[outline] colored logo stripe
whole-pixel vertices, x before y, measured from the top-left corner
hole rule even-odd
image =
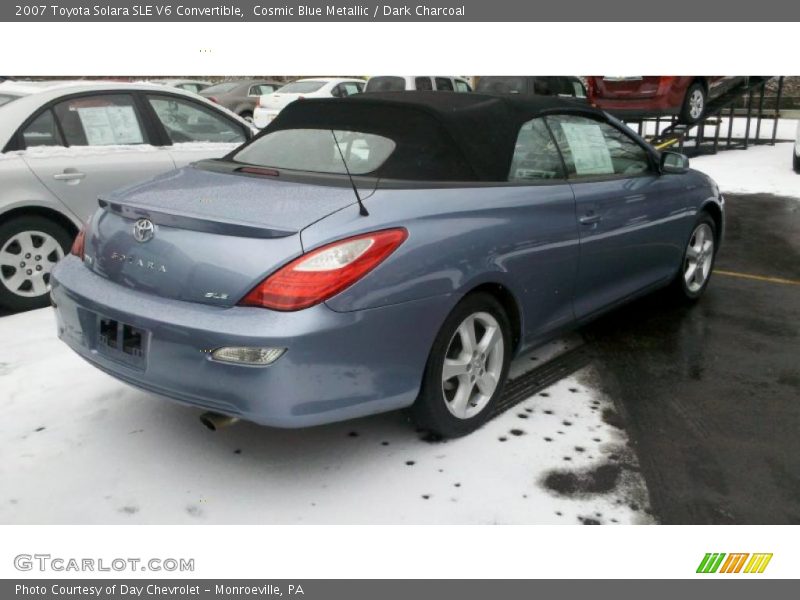
[[[696,573],[716,573],[726,553],[706,553],[703,559],[697,569]]]
[[[730,553],[722,566],[720,572],[723,573],[739,573],[741,570],[749,554],[747,553]]]
[[[772,553],[757,553],[753,554],[745,553],[706,553],[696,571],[698,573],[741,573],[744,566],[744,573],[763,573],[770,561],[773,555]],[[746,560],[750,557],[749,561]]]
[[[771,559],[773,555],[772,553],[763,553],[759,554],[753,554],[744,571],[746,573],[763,573]]]

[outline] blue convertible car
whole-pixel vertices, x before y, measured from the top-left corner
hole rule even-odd
[[[202,162],[105,197],[52,277],[52,300],[58,315],[58,335],[91,364],[132,385],[208,410],[204,419],[211,428],[238,418],[279,427],[308,426],[409,407],[420,426],[446,436],[460,436],[483,424],[500,395],[512,356],[630,299],[670,285],[677,299],[696,300],[707,286],[723,230],[723,199],[712,179],[689,169],[685,156],[658,151],[608,114],[567,100],[417,92],[377,94],[293,103],[261,134],[222,159]]]

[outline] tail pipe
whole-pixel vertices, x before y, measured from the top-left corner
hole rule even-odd
[[[200,420],[203,425],[211,431],[215,431],[234,424],[240,420],[236,417],[234,417],[212,412],[206,412],[200,415]]]

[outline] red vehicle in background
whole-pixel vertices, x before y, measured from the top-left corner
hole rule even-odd
[[[719,76],[637,76],[627,77],[593,76],[587,78],[587,90],[589,101],[596,106],[622,119],[631,119],[669,115],[678,115],[680,121],[689,124],[697,123],[705,115],[708,102],[724,94],[745,83],[747,77]]]

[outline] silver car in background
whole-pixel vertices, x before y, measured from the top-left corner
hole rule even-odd
[[[69,82],[39,87],[5,84],[0,87],[0,93],[13,97],[0,108],[0,290],[0,306],[13,310],[26,310],[46,305],[50,272],[57,261],[66,253],[83,221],[97,208],[97,197],[199,160],[221,157],[252,136],[252,128],[236,115],[192,93],[173,88],[143,84]]]

